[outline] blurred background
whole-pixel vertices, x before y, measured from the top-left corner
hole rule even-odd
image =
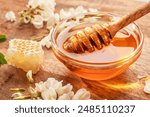
[[[150,0],[140,0],[138,1],[143,1],[147,2],[150,1]]]

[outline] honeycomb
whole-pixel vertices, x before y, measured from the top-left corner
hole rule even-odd
[[[9,47],[7,51],[6,58],[9,64],[18,68],[20,68],[27,72],[27,71],[32,70],[32,71],[34,74],[38,72],[40,68],[43,63],[44,57],[44,51],[43,51],[41,46],[39,42],[28,40],[14,39],[10,41],[9,42]]]

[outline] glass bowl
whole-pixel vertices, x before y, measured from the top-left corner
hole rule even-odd
[[[54,28],[51,37],[52,35],[52,48],[54,53],[59,60],[74,74],[82,78],[84,78],[90,80],[106,80],[114,77],[120,74],[126,70],[132,63],[136,61],[139,56],[140,56],[143,44],[143,35],[140,30],[138,26],[134,23],[133,23],[129,25],[123,29],[121,29],[128,32],[126,33],[130,33],[133,34],[136,40],[137,47],[136,45],[136,47],[132,53],[119,60],[111,62],[100,63],[90,62],[86,62],[78,60],[73,57],[68,56],[62,48],[59,43],[60,41],[61,43],[60,37],[67,36],[64,34],[65,35],[60,35],[63,30],[70,26],[73,28],[77,25],[81,25],[80,29],[81,28],[83,28],[84,24],[91,24],[99,22],[101,23],[106,22],[108,23],[118,19],[119,18],[118,16],[107,13],[98,12],[92,13],[88,12],[90,13],[83,14],[79,14],[81,15],[71,17],[62,21]]]

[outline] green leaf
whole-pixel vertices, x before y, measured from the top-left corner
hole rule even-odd
[[[6,36],[4,35],[0,35],[0,42],[2,42],[6,41]]]
[[[5,59],[4,55],[1,53],[0,54],[0,64],[6,64],[7,62]]]

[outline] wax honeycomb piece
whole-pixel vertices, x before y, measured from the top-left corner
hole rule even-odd
[[[32,71],[34,74],[37,73],[37,72],[40,68],[43,63],[44,55],[44,51],[43,51],[41,46],[39,42],[28,40],[14,39],[10,41],[9,42],[9,49],[8,47],[6,58],[9,64],[14,66],[18,68],[20,68],[27,72],[27,71],[32,70]]]

